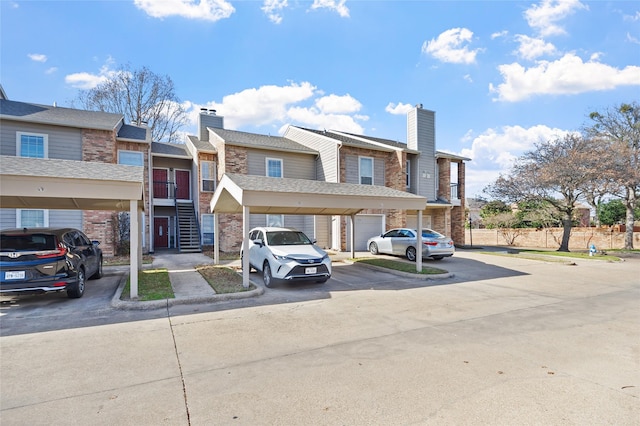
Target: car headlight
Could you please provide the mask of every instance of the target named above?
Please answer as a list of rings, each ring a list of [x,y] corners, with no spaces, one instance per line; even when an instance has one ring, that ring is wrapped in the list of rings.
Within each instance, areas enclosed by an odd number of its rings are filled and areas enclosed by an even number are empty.
[[[280,261],[284,261],[288,260],[288,256],[284,256],[278,255],[272,253],[273,257],[277,260]]]

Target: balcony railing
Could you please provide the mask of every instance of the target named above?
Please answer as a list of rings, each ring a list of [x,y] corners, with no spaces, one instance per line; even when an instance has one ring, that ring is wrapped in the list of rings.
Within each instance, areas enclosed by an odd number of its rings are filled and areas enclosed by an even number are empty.
[[[457,183],[451,183],[450,186],[450,198],[451,200],[455,200],[460,199],[459,192],[459,184]]]
[[[170,199],[175,200],[176,191],[176,187],[175,182],[169,181],[153,181],[153,198],[158,199]]]

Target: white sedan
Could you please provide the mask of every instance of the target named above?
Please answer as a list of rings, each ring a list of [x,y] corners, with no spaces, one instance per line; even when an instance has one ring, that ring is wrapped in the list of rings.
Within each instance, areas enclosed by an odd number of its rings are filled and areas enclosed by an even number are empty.
[[[316,245],[302,232],[294,229],[271,227],[259,227],[251,230],[249,234],[249,267],[262,272],[264,284],[268,287],[275,283],[304,280],[325,283],[331,277],[331,261],[327,253]],[[241,258],[244,252],[244,246],[241,250]]]
[[[405,228],[398,228],[392,229],[381,235],[369,239],[367,245],[369,252],[374,255],[383,254],[406,256],[409,261],[416,261],[417,230]],[[452,239],[430,229],[422,229],[422,257],[437,260],[452,256],[456,250]]]

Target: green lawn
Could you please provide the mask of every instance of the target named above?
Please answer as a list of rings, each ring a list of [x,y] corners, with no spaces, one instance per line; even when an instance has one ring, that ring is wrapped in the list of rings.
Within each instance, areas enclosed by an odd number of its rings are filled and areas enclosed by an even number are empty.
[[[244,292],[255,289],[255,286],[251,284],[248,289],[243,287],[242,282],[242,277],[233,269],[228,267],[207,265],[206,265],[196,267],[196,269],[205,279],[211,286],[217,294],[234,293]]]
[[[507,253],[503,252],[493,252],[487,251],[482,253],[487,254],[507,256],[526,258],[537,260],[543,258],[556,257],[560,261],[565,261],[573,259],[590,260],[620,261],[621,259],[617,256],[597,254],[590,256],[588,252],[564,252],[540,250],[516,249],[510,249]]]
[[[169,279],[169,275],[167,269],[150,269],[139,271],[138,278],[138,300],[142,301],[146,301],[168,299],[174,298],[173,290]],[[121,300],[129,300],[130,288],[130,279],[129,277],[121,295]]]

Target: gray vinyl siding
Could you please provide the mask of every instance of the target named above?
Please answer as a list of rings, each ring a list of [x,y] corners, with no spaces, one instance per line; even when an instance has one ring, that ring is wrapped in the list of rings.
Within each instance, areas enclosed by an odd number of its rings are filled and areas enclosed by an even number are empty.
[[[316,134],[298,129],[294,127],[290,127],[284,136],[300,144],[313,149],[319,152],[319,159],[316,164],[317,174],[317,180],[329,182],[339,182],[338,169],[338,150],[337,143],[333,140],[329,140]]]
[[[170,168],[187,170],[191,170],[192,166],[192,160],[163,157],[153,157],[153,167],[158,168]]]
[[[356,184],[360,184],[359,165],[359,160],[360,156],[352,155],[348,155],[345,157],[346,183]],[[373,158],[373,185],[385,186],[385,167],[384,160],[378,158],[368,157],[369,158]]]
[[[78,210],[49,210],[49,227],[69,227],[82,229],[83,221],[82,211]],[[0,209],[0,229],[16,228],[17,224],[17,209]]]
[[[315,180],[315,155],[301,154],[278,151],[256,150],[249,150],[247,156],[248,175],[266,176],[266,158],[282,159],[283,173],[284,178],[308,179]]]
[[[10,229],[16,227],[16,209],[0,209],[0,229]]]
[[[319,216],[315,216],[315,238],[317,241],[317,245],[322,248],[331,248],[331,216]]]
[[[314,217],[309,215],[284,215],[284,227],[297,229],[305,233],[309,238],[313,239],[315,238],[314,231]],[[250,228],[266,226],[266,215],[262,214],[250,214]]]
[[[83,229],[83,216],[81,210],[49,210],[49,227],[70,227],[74,228]]]
[[[17,155],[16,151],[17,143],[17,132],[44,134],[48,135],[48,157],[53,158],[73,160],[82,160],[82,133],[81,129],[56,126],[51,126],[6,120],[2,120],[0,127],[0,154],[13,156]]]
[[[408,113],[408,147],[421,152],[417,160],[415,171],[417,182],[416,194],[425,197],[429,200],[436,200],[435,182],[436,176],[435,170],[436,168],[435,147],[435,112],[422,109],[414,109]]]

